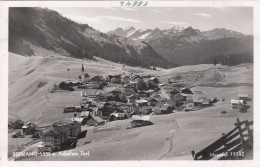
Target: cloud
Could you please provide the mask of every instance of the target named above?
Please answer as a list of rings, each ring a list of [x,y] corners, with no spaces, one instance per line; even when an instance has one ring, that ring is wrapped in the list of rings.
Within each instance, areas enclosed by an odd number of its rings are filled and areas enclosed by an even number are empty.
[[[163,11],[155,9],[150,9],[151,12],[161,14],[163,13]]]
[[[91,22],[100,22],[100,19],[96,17],[90,17],[84,16],[70,15],[63,15],[66,17],[74,21],[85,24]]]
[[[119,9],[122,9],[120,10],[133,11],[138,11],[138,9],[134,7],[123,7]]]
[[[101,16],[91,17],[85,16],[69,15],[63,15],[66,17],[74,21],[85,24],[92,22],[93,24],[93,22],[97,23],[102,22],[108,20],[118,21],[125,22],[137,23],[141,23],[141,21],[139,20],[127,18],[120,17],[114,16]]]
[[[173,25],[186,25],[189,23],[184,22],[170,21],[161,21],[159,22]]]
[[[118,11],[119,9],[115,7],[104,6],[100,6],[102,7],[98,7],[101,8],[108,9],[109,10]]]
[[[127,22],[137,23],[141,23],[141,21],[139,20],[126,18],[114,16],[102,16],[104,17],[100,17],[100,19],[104,19],[113,20]]]
[[[212,15],[205,13],[197,13],[193,15],[204,17],[209,18],[213,17],[212,16]]]

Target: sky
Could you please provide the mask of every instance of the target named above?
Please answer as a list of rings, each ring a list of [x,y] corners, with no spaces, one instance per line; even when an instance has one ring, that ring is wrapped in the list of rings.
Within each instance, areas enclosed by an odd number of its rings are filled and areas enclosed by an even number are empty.
[[[216,28],[224,28],[240,32],[246,34],[253,34],[253,9],[250,7],[227,7],[223,8],[203,7],[143,7],[141,8],[135,7],[77,7],[68,7],[64,8],[52,8],[50,9],[55,10],[64,16],[73,20],[79,23],[87,24],[96,29],[102,32],[107,32],[114,29],[120,27],[124,28],[132,26],[136,28],[144,29],[155,29],[153,28],[167,29],[180,25],[180,26],[187,27],[191,26],[202,31],[210,30]]]

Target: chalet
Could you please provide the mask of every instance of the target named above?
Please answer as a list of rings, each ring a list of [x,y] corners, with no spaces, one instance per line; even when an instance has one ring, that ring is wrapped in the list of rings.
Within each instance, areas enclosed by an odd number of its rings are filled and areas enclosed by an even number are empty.
[[[126,104],[125,110],[125,114],[127,118],[130,118],[135,112],[136,114],[137,109],[131,104]]]
[[[156,77],[151,77],[149,80],[153,81],[155,84],[159,84],[159,79]]]
[[[128,84],[133,87],[135,88],[137,84],[137,81],[129,81]]]
[[[173,100],[178,101],[184,101],[185,99],[185,97],[181,94],[179,93],[173,96]]]
[[[241,100],[248,101],[249,99],[249,95],[247,94],[239,94],[238,97],[239,95],[239,100]]]
[[[183,100],[181,100],[186,102],[184,103],[192,103],[193,101],[193,100],[192,96],[185,94],[180,94],[183,96]]]
[[[9,126],[7,127],[10,127],[14,129],[22,129],[22,128],[24,124],[21,120],[15,120],[17,121],[13,121],[7,125]]]
[[[93,112],[91,111],[82,111],[80,117],[82,118],[86,118],[90,116],[93,116]]]
[[[148,98],[148,105],[152,106],[153,107],[157,105],[159,101],[154,98],[150,98],[149,100]]]
[[[104,84],[104,78],[101,76],[98,75],[92,78],[91,79],[89,85],[89,87],[87,88],[96,89],[102,89]]]
[[[172,99],[168,99],[170,100],[167,100],[166,104],[169,104],[172,108],[172,106],[176,106],[177,103],[178,102]]]
[[[244,101],[242,100],[231,99],[232,109],[241,109],[243,107],[244,103]]]
[[[146,100],[135,100],[135,103],[140,107],[147,106],[148,105],[148,101]]]
[[[171,108],[169,104],[165,104],[163,105],[159,105],[155,106],[154,111],[155,114],[167,114],[171,113],[174,108],[172,106]]]
[[[105,119],[108,119],[112,113],[119,110],[115,104],[110,102],[106,102],[108,103],[105,103],[103,107],[100,108],[98,112],[98,116],[99,116]]]
[[[134,74],[130,76],[131,80],[135,80],[141,78],[141,76],[139,75]]]
[[[60,122],[54,123],[52,127],[48,128],[43,134],[43,145],[41,145],[38,147],[38,151],[41,152],[51,152],[57,150],[65,149],[70,148],[72,143],[76,141],[81,132],[81,123],[78,123],[74,121],[72,122]]]
[[[193,92],[188,88],[182,88],[181,91],[181,93],[188,94],[193,94]]]
[[[136,93],[136,89],[135,88],[128,85],[124,87],[124,94],[127,96],[129,96]]]
[[[152,113],[152,107],[150,106],[144,106],[140,108],[139,109],[139,114],[146,115],[148,115]]]
[[[211,100],[207,98],[203,98],[202,108],[203,107],[207,107],[212,105],[210,101]]]
[[[121,74],[117,74],[119,75],[108,75],[108,80],[110,80],[110,81],[115,78],[120,79],[121,79]]]
[[[80,125],[85,125],[87,122],[87,118],[89,117],[84,117],[76,118],[78,117],[73,117],[71,120],[75,122],[82,124]]]
[[[110,114],[110,116],[109,120],[115,120],[124,119],[125,117],[125,112],[123,111],[115,111],[117,112],[112,112],[114,113]]]
[[[127,97],[127,103],[131,103],[135,102],[135,99],[136,101],[139,97],[135,94],[133,94]]]
[[[90,77],[88,73],[82,73],[80,76],[82,83],[89,83],[90,79]]]
[[[180,93],[178,90],[174,89],[169,92],[170,94],[171,99],[173,99],[175,95]]]
[[[203,102],[203,99],[195,99],[193,102],[194,106],[199,107],[201,107]]]
[[[22,127],[23,131],[23,135],[31,135],[35,133],[38,129],[38,128],[35,124],[28,122],[27,124]]]
[[[64,113],[73,112],[75,112],[75,106],[66,106],[64,109]]]
[[[124,83],[128,83],[130,81],[130,77],[128,76],[123,76],[121,79],[122,82]]]
[[[90,126],[97,126],[105,123],[105,120],[104,120],[98,116],[92,117],[93,116],[89,117],[86,124]]]
[[[117,84],[121,84],[121,79],[119,78],[113,78],[112,80],[111,78],[111,83]]]
[[[210,102],[213,103],[219,102],[217,101],[219,100],[215,97],[211,98],[210,97]]]
[[[212,105],[211,101],[209,101],[211,100],[205,97],[201,97],[196,99],[193,101],[194,106],[201,107],[207,107]]]
[[[141,97],[149,97],[150,95],[150,94],[144,91],[138,91],[138,96]]]
[[[103,102],[107,102],[107,97],[103,94],[101,93],[97,96],[96,100],[98,103]]]

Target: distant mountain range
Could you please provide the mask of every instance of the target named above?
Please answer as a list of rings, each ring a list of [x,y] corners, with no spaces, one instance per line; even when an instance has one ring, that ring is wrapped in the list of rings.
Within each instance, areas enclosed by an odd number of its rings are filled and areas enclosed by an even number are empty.
[[[109,36],[92,28],[86,24],[79,24],[71,20],[64,17],[57,12],[44,8],[21,8],[9,8],[9,51],[12,52],[23,55],[33,55],[34,51],[30,47],[30,45],[35,45],[50,50],[54,51],[62,55],[78,58],[86,58],[93,59],[94,56],[103,58],[115,62],[122,63],[133,66],[139,66],[148,67],[153,66],[165,68],[169,68],[174,67],[174,65],[158,54],[150,45],[140,41],[133,41],[132,39],[123,37]]]
[[[91,27],[87,24],[80,24],[64,17],[57,12],[44,8],[24,8],[9,8],[9,51],[23,55],[33,55],[35,51],[29,46],[33,45],[57,52],[61,55],[73,57],[82,59],[83,58],[93,59],[95,57],[100,57],[115,62],[135,66],[149,67],[153,66],[165,68],[171,68],[180,65],[191,65],[196,64],[211,63],[216,60],[220,63],[230,65],[248,62],[253,62],[253,36],[247,35],[222,28],[203,32],[192,27],[184,28],[180,26],[176,26],[169,29],[162,30],[158,28],[143,30],[130,27],[125,29],[119,28],[107,33],[103,33]]]
[[[234,31],[223,28],[217,28],[212,30],[201,32],[200,30],[192,28],[193,27],[184,28],[180,26],[175,26],[170,29],[160,30],[159,28],[143,30],[132,27],[126,28],[127,29],[120,28],[107,32],[107,35],[113,36],[117,36],[126,37],[135,41],[143,41],[148,44],[152,46],[152,48],[165,58],[171,62],[180,65],[211,63],[215,60],[219,60],[220,63],[224,64],[223,59],[222,61],[223,56],[227,58],[237,56],[238,58],[236,61],[231,63],[253,62],[253,36],[249,35],[245,35],[239,32]]]

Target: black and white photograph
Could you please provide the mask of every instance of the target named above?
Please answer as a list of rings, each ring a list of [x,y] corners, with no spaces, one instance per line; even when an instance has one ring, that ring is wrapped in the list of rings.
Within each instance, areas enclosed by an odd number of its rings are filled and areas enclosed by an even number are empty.
[[[98,5],[94,7],[82,6],[54,6],[8,7],[8,89],[8,144],[7,161],[143,161],[150,160],[161,161],[242,160],[254,160],[254,102],[254,59],[254,8],[249,6],[177,6],[163,7],[149,6],[150,1],[118,1],[118,6],[107,6]]]

